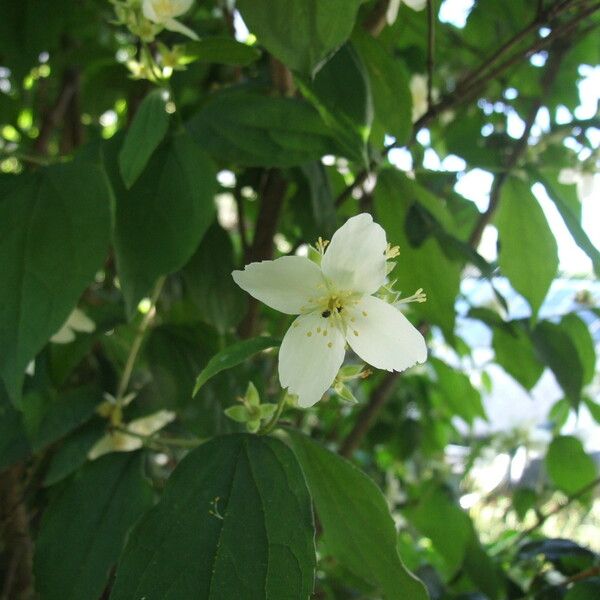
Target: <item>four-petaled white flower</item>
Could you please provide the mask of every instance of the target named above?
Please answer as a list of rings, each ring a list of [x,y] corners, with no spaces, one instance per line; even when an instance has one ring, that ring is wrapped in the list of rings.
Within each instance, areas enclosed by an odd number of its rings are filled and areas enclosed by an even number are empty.
[[[304,408],[314,405],[332,384],[344,360],[346,341],[358,356],[374,367],[391,371],[401,371],[426,360],[427,352],[424,338],[397,308],[374,296],[386,280],[386,250],[388,246],[384,230],[367,214],[360,214],[351,218],[335,232],[322,258],[320,266],[305,257],[289,256],[247,265],[244,270],[232,272],[235,282],[258,300],[283,313],[299,315],[285,335],[279,353],[279,375],[281,386],[298,397],[298,404]]]
[[[142,10],[145,17],[152,22],[162,26],[168,30],[181,33],[195,40],[199,39],[196,33],[178,21],[175,18],[187,12],[193,4],[194,0],[143,0]]]

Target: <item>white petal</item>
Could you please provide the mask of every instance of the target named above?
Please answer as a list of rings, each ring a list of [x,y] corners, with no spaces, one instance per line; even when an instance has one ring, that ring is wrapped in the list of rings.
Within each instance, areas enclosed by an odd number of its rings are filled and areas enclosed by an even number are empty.
[[[396,21],[398,14],[399,8],[402,0],[389,0],[388,7],[386,11],[386,21],[388,25],[392,25]]]
[[[406,318],[399,310],[384,301],[369,295],[361,299],[356,305],[345,308],[348,326],[346,334],[346,338],[350,346],[361,358],[374,367],[391,371],[402,371],[412,366],[416,363],[423,363],[427,357],[427,350],[425,341],[422,335]]]
[[[194,2],[194,0],[171,0],[172,12],[172,16],[176,17],[181,15],[185,13],[190,9]]]
[[[144,436],[148,436],[153,434],[161,429],[174,420],[176,416],[174,412],[166,410],[161,410],[152,414],[132,421],[126,425],[126,428],[133,433]]]
[[[68,321],[50,338],[51,343],[62,344],[66,344],[72,342],[75,338],[75,333],[71,328]]]
[[[367,294],[373,294],[385,282],[386,270],[385,250],[387,245],[386,234],[381,226],[373,222],[371,215],[363,213],[349,219],[334,234],[323,257],[321,266],[324,276],[340,291],[349,291]]]
[[[405,4],[415,11],[420,11],[424,9],[426,5],[427,1],[428,0],[403,0]]]
[[[345,352],[345,344],[343,335],[337,328],[328,326],[328,320],[322,317],[319,311],[299,316],[288,330],[283,340],[279,353],[279,375],[281,386],[288,389],[288,393],[297,394],[299,406],[308,407],[317,403],[333,382],[343,361]]]
[[[159,18],[154,8],[154,0],[143,0],[142,9],[143,15],[149,20],[155,23],[159,22]]]
[[[232,275],[234,280],[239,286],[258,300],[279,311],[288,314],[298,314],[309,309],[311,302],[318,295],[323,295],[325,291],[323,278],[319,267],[307,258],[296,256],[285,256],[272,261],[266,261],[248,264],[243,271],[234,271]]]
[[[199,40],[198,35],[192,30],[180,22],[173,18],[168,18],[162,23],[166,29],[171,31],[180,33],[194,40]]]
[[[71,313],[67,323],[76,331],[90,333],[95,330],[95,325],[94,321],[89,318],[84,312],[77,308]]]

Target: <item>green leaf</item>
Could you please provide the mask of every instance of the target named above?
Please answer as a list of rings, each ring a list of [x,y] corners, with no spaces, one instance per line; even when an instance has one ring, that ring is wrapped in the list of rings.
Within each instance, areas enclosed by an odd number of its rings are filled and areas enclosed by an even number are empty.
[[[202,320],[212,325],[222,334],[239,323],[245,313],[246,305],[246,299],[241,289],[234,283],[231,273],[234,269],[233,247],[229,236],[216,222],[207,232],[199,247],[185,267],[183,271],[187,288]]]
[[[88,464],[66,484],[52,500],[43,515],[39,534],[37,539],[34,563],[37,590],[42,600],[76,600],[99,597],[104,589],[112,567],[119,555],[129,529],[135,521],[151,504],[151,491],[142,474],[142,455],[138,453],[111,454]]]
[[[198,113],[191,119],[188,125],[191,135],[216,159],[245,166],[288,167],[300,165],[318,159],[325,154],[335,153],[336,147],[318,113],[308,103],[296,99],[271,97],[238,89],[213,94]]]
[[[261,336],[233,344],[212,357],[206,366],[197,377],[192,395],[195,396],[203,385],[210,379],[222,371],[238,365],[251,357],[257,353],[280,345],[281,340],[270,337],[265,337]]]
[[[260,58],[261,52],[256,48],[230,38],[220,37],[210,37],[185,44],[185,55],[194,59],[202,62],[223,64],[235,66],[247,66]]]
[[[325,2],[317,0],[239,0],[236,5],[250,31],[256,35],[259,41],[271,53],[291,69],[312,76],[320,67],[328,56],[345,42],[353,31],[358,9],[365,0],[329,0]]]
[[[169,124],[169,116],[165,109],[165,91],[160,88],[149,93],[143,100],[138,109],[127,133],[119,155],[119,167],[125,186],[130,189],[144,169],[152,154],[166,135]]]
[[[376,211],[378,220],[385,229],[391,242],[400,245],[400,255],[397,261],[397,265],[390,277],[398,281],[396,286],[406,297],[421,287],[428,295],[427,302],[411,305],[415,312],[425,320],[438,324],[442,327],[446,336],[452,336],[455,317],[454,304],[459,290],[461,263],[449,260],[441,248],[437,239],[427,238],[417,249],[410,244],[406,228],[407,218],[410,208],[417,198],[423,202],[428,202],[426,207],[447,229],[452,227],[452,218],[441,201],[437,200],[437,207],[430,194],[421,192],[422,188],[397,171],[386,170],[380,174],[374,194]]]
[[[556,206],[564,222],[577,245],[589,256],[592,261],[595,274],[600,277],[600,252],[594,245],[581,225],[581,204],[577,195],[576,187],[562,184],[559,181],[554,169],[542,170],[542,174],[540,178],[548,194]]]
[[[8,393],[16,401],[20,396],[25,367],[52,335],[62,326],[75,306],[79,297],[102,265],[108,249],[110,225],[110,191],[103,173],[96,165],[81,160],[41,169],[33,174],[19,175],[18,181],[0,203],[0,238],[3,242],[0,257],[0,271],[3,275],[0,291],[0,373],[4,379]]]
[[[500,584],[494,565],[481,546],[470,518],[455,502],[447,489],[435,482],[426,483],[419,496],[416,506],[411,505],[404,510],[404,515],[419,531],[430,539],[434,547],[444,559],[450,573],[456,572],[462,567],[468,577],[484,592],[491,598],[497,598],[499,594]]]
[[[586,453],[580,440],[572,436],[560,436],[555,438],[550,445],[545,460],[546,468],[550,478],[557,488],[569,495],[578,493],[598,476],[596,464],[593,459]],[[587,495],[588,500],[591,496],[591,491]]]
[[[574,313],[571,313],[564,316],[560,322],[560,327],[568,334],[576,348],[583,371],[583,385],[589,384],[592,380],[595,372],[596,360],[596,355],[594,341],[588,327],[583,320]]]
[[[121,600],[144,597],[154,600],[205,598],[229,600],[238,596],[248,600],[294,600],[308,597],[312,593],[315,564],[314,529],[309,495],[303,475],[293,453],[281,442],[275,439],[244,434],[235,434],[214,439],[191,452],[180,463],[168,481],[161,500],[137,525],[120,560],[111,600]]]
[[[359,577],[381,589],[386,600],[426,600],[428,596],[422,583],[407,571],[399,557],[396,544],[396,531],[384,496],[371,479],[346,460],[325,449],[304,435],[290,429],[289,434],[293,449],[299,460],[307,480],[319,520],[323,528],[323,545],[340,563]]]
[[[597,600],[600,596],[600,576],[584,581],[577,582],[574,586],[569,589],[564,597],[564,600]]]
[[[528,390],[532,389],[539,379],[544,369],[544,365],[539,360],[536,354],[531,337],[526,332],[521,324],[516,322],[503,324],[504,326],[494,328],[492,345],[495,353],[495,360],[503,369]]]
[[[216,185],[214,166],[199,146],[187,134],[178,134],[159,147],[153,154],[146,169],[130,190],[126,190],[113,178],[117,199],[115,238],[118,271],[129,314],[133,314],[138,302],[150,291],[158,277],[177,271],[189,260],[213,220],[215,212],[213,197]],[[109,143],[107,154],[112,149]]]
[[[544,214],[537,200],[533,195],[528,184],[518,178],[510,176],[506,181],[502,188],[498,207],[494,221],[498,230],[499,242],[499,264],[501,272],[508,278],[515,289],[527,299],[535,316],[544,299],[558,268],[558,258],[556,241],[549,227]]]
[[[316,108],[324,121],[332,130],[348,157],[360,160],[367,164],[366,146],[373,118],[373,105],[368,74],[359,56],[349,42],[341,48],[327,63],[312,81],[307,78],[296,78],[304,95]]]
[[[23,411],[26,428],[34,451],[39,450],[62,437],[79,426],[90,418],[94,413],[95,408],[102,402],[102,394],[100,390],[91,386],[85,386],[62,394],[56,399],[43,394],[31,394],[25,397],[23,403]]]
[[[412,98],[409,87],[408,75],[404,64],[391,56],[378,40],[360,29],[356,29],[353,35],[352,42],[360,54],[368,72],[375,111],[375,120],[381,123],[384,132],[395,137],[397,142],[400,146],[407,141],[412,129]]]
[[[441,394],[441,401],[445,407],[449,408],[452,414],[460,416],[468,424],[472,425],[476,417],[487,419],[483,407],[480,393],[472,385],[467,375],[453,368],[437,359],[430,359],[436,371],[439,386]]]
[[[43,482],[45,486],[51,486],[70,475],[84,465],[87,459],[88,452],[106,431],[106,421],[96,417],[65,437],[63,439],[57,449],[53,453],[47,470]]]
[[[583,385],[584,367],[581,361],[577,347],[573,341],[571,335],[560,326],[548,321],[542,321],[537,324],[532,335],[536,351],[542,362],[552,370],[559,384],[575,408],[577,408],[580,398],[581,390]]]

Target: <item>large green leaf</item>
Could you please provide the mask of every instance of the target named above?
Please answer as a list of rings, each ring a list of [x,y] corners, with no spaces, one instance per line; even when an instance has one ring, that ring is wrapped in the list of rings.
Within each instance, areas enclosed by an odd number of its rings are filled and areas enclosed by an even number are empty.
[[[143,170],[152,154],[166,135],[169,124],[169,116],[165,109],[165,92],[160,88],[149,93],[144,99],[138,109],[127,133],[119,155],[119,164],[122,177],[127,188],[131,187]]]
[[[33,393],[23,397],[23,416],[25,425],[33,450],[38,450],[57,440],[87,421],[93,414],[95,409],[103,400],[102,393],[98,388],[91,386],[85,386],[59,395],[55,398],[45,394]]]
[[[451,414],[460,416],[467,423],[472,425],[476,417],[486,419],[479,391],[473,387],[467,375],[451,367],[438,359],[433,358],[429,360],[434,366],[438,380],[438,384],[441,394],[440,401],[445,407],[450,409]]]
[[[390,277],[397,280],[397,286],[406,297],[421,287],[428,295],[427,302],[414,305],[415,312],[430,322],[439,324],[447,336],[452,334],[455,316],[454,305],[459,289],[461,266],[459,262],[449,260],[441,248],[437,239],[430,237],[417,247],[411,245],[406,227],[409,211],[414,202],[425,203],[425,198],[429,198],[427,208],[448,229],[452,229],[452,219],[441,200],[432,199],[430,194],[423,194],[417,184],[398,172],[387,169],[380,175],[378,185],[374,193],[377,216],[379,221],[385,229],[391,242],[400,245],[400,255],[397,261],[397,265]]]
[[[593,459],[586,453],[580,440],[572,436],[560,436],[555,438],[549,446],[545,461],[547,471],[550,478],[557,488],[568,494],[574,494],[580,491],[598,476],[597,467]]]
[[[328,55],[343,44],[348,38],[353,30],[358,9],[365,0],[328,0],[324,2],[319,0],[238,0],[237,6],[250,30],[269,51],[291,69],[310,75],[314,75]]]
[[[301,464],[309,486],[319,520],[323,528],[323,542],[325,547],[340,563],[359,577],[380,589],[387,600],[425,600],[428,596],[422,583],[408,572],[402,563],[398,554],[396,542],[396,531],[384,497],[372,480],[346,460],[327,450],[302,434],[290,430],[289,433],[293,448]]]
[[[214,600],[230,600],[237,597],[247,600],[296,600],[312,594],[315,563],[314,528],[309,495],[302,472],[291,450],[276,439],[239,434],[214,439],[193,451],[182,460],[168,482],[160,502],[138,524],[132,533],[120,561],[111,600],[128,600],[145,597],[149,600],[178,600],[186,598],[210,598]]]
[[[510,176],[503,186],[496,215],[494,221],[498,230],[499,242],[499,265],[502,272],[510,281],[513,287],[529,301],[533,314],[536,314],[544,299],[558,268],[557,244],[538,201],[533,195],[528,184],[520,179]]]
[[[426,483],[416,504],[409,505],[404,512],[405,516],[417,529],[431,540],[435,548],[445,560],[450,573],[458,572],[461,567],[469,579],[491,598],[497,598],[500,590],[500,584],[496,568],[481,546],[470,518],[451,497],[449,490],[435,482]]]
[[[199,61],[204,62],[232,65],[246,66],[256,61],[262,55],[259,49],[237,41],[231,38],[219,37],[208,37],[200,40],[187,43],[185,47],[185,56]]]
[[[596,363],[596,358],[595,345],[590,330],[584,321],[574,313],[564,315],[560,322],[560,326],[569,336],[576,349],[583,370],[582,377],[582,384],[590,384],[594,376]]]
[[[335,145],[318,113],[308,103],[289,98],[277,98],[236,89],[214,94],[188,124],[191,135],[216,159],[248,166],[285,167],[301,165],[324,155],[334,153]]]
[[[395,137],[398,144],[402,145],[407,140],[412,128],[412,99],[409,87],[408,75],[403,63],[391,56],[377,39],[357,28],[352,37],[353,44],[359,52],[368,72],[375,111],[375,120],[380,123],[384,132]]]
[[[350,43],[347,43],[331,58],[312,81],[307,78],[298,78],[303,94],[312,102],[324,121],[332,130],[348,157],[367,162],[366,143],[369,136],[373,117],[373,105],[368,74],[361,59]]]
[[[553,201],[570,233],[577,244],[592,260],[594,270],[597,276],[600,276],[600,251],[596,248],[581,224],[581,204],[577,195],[576,186],[561,184],[554,170],[544,169],[540,178],[548,194]]]
[[[536,351],[542,362],[552,370],[559,384],[572,404],[577,408],[584,380],[584,368],[578,348],[574,342],[571,334],[562,327],[549,321],[541,321],[536,326],[532,335]]]
[[[103,172],[94,164],[82,160],[41,169],[33,174],[21,175],[0,203],[0,238],[2,245],[0,256],[0,270],[2,277],[0,288],[0,372],[4,379],[8,393],[14,399],[19,398],[25,367],[47,341],[64,323],[84,290],[102,265],[108,249],[110,225],[110,191]]]
[[[183,271],[187,288],[194,303],[198,309],[200,318],[212,325],[222,334],[239,322],[245,313],[246,299],[240,288],[234,283],[231,273],[235,267],[233,253],[233,247],[230,237],[216,222],[209,230],[195,253],[185,267]]]
[[[123,546],[127,532],[134,522],[151,503],[152,493],[142,474],[142,456],[138,453],[110,454],[86,465],[80,472],[72,477],[51,501],[43,516],[37,541],[34,564],[37,590],[42,600],[81,600],[85,598],[98,598],[105,587],[112,567],[115,563]]]
[[[531,389],[536,384],[544,370],[544,366],[537,357],[531,337],[526,332],[521,324],[513,323],[494,328],[492,345],[495,353],[496,362],[509,374],[527,389]]]
[[[215,210],[213,195],[216,187],[214,166],[199,146],[186,134],[178,134],[159,147],[153,154],[146,169],[130,190],[126,190],[117,179],[115,185],[117,200],[115,239],[118,269],[121,285],[130,315],[134,310],[137,304],[150,290],[159,276],[171,273],[181,268],[191,257],[214,218]]]
[[[224,349],[210,359],[208,363],[198,376],[194,387],[193,394],[195,396],[201,387],[210,379],[222,371],[238,365],[257,353],[267,349],[279,346],[282,341],[271,337],[261,336],[238,342]]]

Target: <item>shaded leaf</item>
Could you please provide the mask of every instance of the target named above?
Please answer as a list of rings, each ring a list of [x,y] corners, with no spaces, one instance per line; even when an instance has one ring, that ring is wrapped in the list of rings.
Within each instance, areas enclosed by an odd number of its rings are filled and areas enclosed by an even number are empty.
[[[294,600],[307,597],[312,593],[315,564],[314,532],[309,493],[300,468],[292,452],[277,439],[239,434],[214,439],[191,452],[180,463],[168,481],[162,498],[133,531],[119,564],[111,600],[121,600],[145,597],[149,599],[209,598],[227,600],[238,597],[250,600]]]
[[[281,340],[269,337],[262,337],[262,336],[235,343],[221,351],[210,359],[206,366],[197,377],[192,396],[197,394],[200,388],[211,378],[222,371],[238,365],[257,353],[280,345]]]
[[[289,434],[293,448],[299,460],[307,480],[323,532],[323,542],[326,549],[349,570],[366,581],[380,588],[386,600],[426,600],[428,596],[422,583],[406,570],[400,559],[396,545],[396,531],[384,497],[373,481],[346,460],[330,452],[307,437],[290,429]]]

